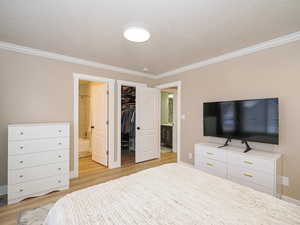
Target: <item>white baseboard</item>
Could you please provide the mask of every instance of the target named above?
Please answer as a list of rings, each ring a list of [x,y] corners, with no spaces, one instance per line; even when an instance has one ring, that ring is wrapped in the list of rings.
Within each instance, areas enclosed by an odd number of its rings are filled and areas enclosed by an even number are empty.
[[[293,203],[299,206],[300,206],[300,200],[295,199],[287,196],[282,195],[281,198],[283,200],[288,202]]]
[[[7,185],[0,185],[0,197],[2,195],[6,195],[7,193]]]
[[[77,175],[75,171],[70,171],[70,178],[73,179],[78,177],[78,173]]]
[[[114,163],[110,163],[109,165],[109,169],[119,168],[122,166],[120,165],[116,162]]]
[[[194,166],[195,165],[191,164],[181,161],[178,162],[178,163],[187,167],[195,168],[194,167]]]

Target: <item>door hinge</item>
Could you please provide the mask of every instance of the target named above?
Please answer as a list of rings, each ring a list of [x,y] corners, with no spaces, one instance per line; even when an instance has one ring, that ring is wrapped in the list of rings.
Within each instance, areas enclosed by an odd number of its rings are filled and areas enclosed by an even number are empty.
[[[109,150],[107,150],[106,152],[107,156],[109,154]]]
[[[106,95],[109,95],[109,91],[105,92],[108,94]]]
[[[109,125],[109,121],[106,121],[106,125]]]

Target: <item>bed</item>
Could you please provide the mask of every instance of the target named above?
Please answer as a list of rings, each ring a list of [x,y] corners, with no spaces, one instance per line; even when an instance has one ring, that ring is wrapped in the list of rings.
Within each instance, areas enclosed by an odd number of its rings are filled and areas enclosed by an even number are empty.
[[[50,211],[43,225],[159,225],[279,225],[295,225],[300,224],[300,207],[278,199],[274,197],[211,175],[181,164],[174,163],[164,165],[139,172],[135,174],[114,180],[71,193],[57,201]]]

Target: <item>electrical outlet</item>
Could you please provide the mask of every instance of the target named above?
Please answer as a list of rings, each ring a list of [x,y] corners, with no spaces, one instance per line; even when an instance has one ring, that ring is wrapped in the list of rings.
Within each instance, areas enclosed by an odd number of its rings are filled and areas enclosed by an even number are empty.
[[[193,159],[193,153],[189,153],[188,155],[189,159]]]
[[[289,186],[289,178],[285,176],[282,176],[282,184],[285,186]]]

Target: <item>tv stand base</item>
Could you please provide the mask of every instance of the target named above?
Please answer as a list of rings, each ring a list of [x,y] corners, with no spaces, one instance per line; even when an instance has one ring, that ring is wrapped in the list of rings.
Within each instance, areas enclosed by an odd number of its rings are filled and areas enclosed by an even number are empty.
[[[245,144],[246,146],[246,150],[245,148],[244,153],[246,153],[250,151],[251,150],[253,149],[251,148],[246,140],[242,140],[242,144]]]
[[[220,146],[218,146],[218,148],[222,148],[228,146],[229,144],[227,143],[231,142],[231,138],[229,138],[231,137],[227,138],[226,143],[225,141],[224,145]]]

